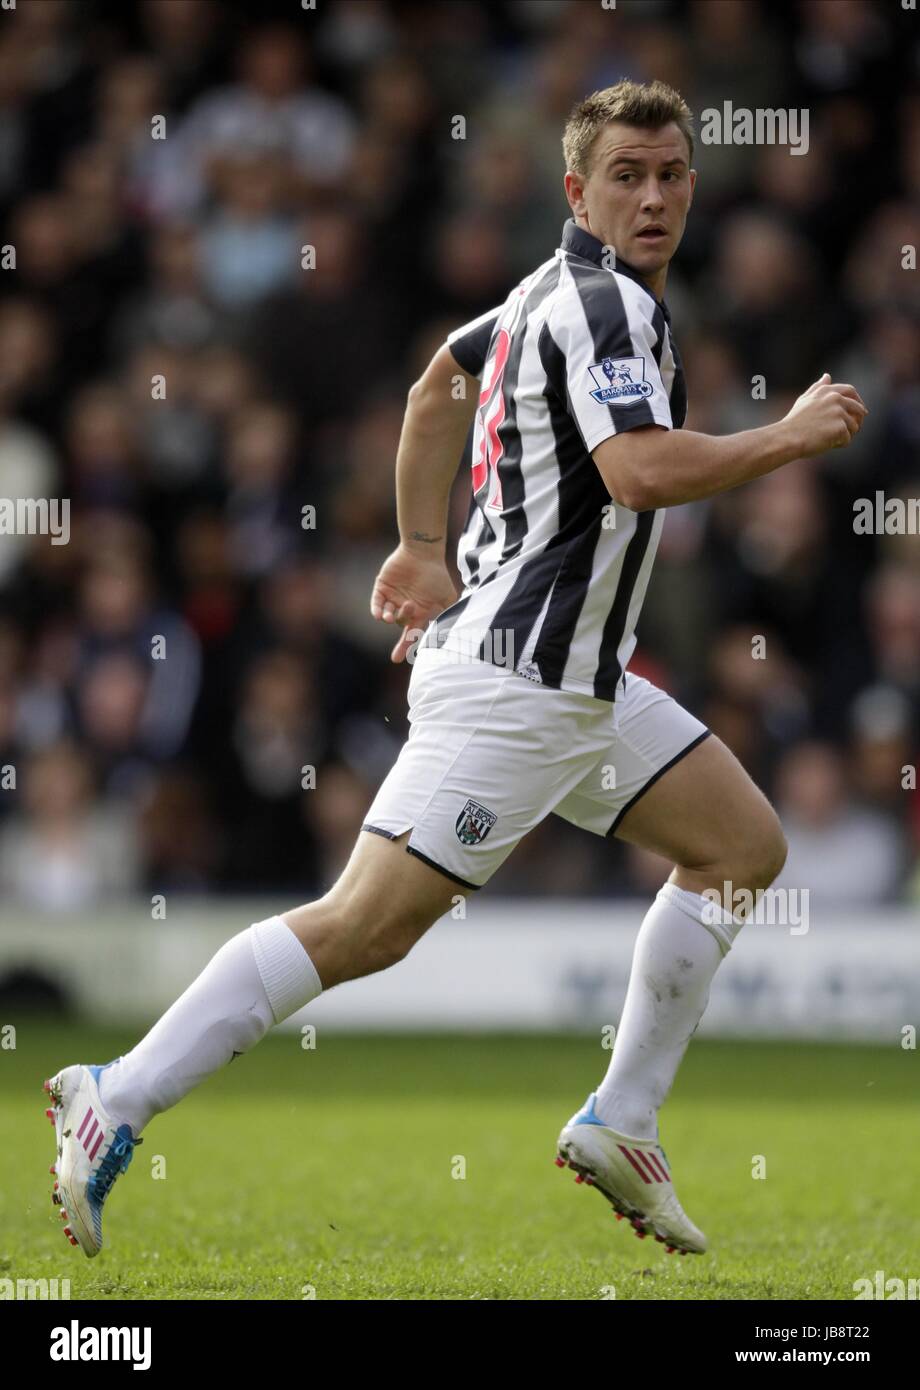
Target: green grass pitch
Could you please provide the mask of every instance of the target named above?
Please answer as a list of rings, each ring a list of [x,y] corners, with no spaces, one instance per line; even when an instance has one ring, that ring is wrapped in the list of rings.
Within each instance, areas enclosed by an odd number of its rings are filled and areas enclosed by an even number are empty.
[[[918,1054],[893,1044],[882,1048],[693,1041],[662,1116],[661,1134],[682,1203],[711,1240],[707,1255],[678,1257],[616,1222],[604,1199],[553,1165],[555,1135],[603,1074],[609,1056],[593,1038],[332,1036],[319,1029],[316,1050],[302,1050],[298,1034],[273,1034],[152,1124],[106,1206],[104,1251],[92,1262],[67,1244],[50,1199],[53,1134],[44,1116],[43,1078],[68,1062],[103,1062],[128,1049],[135,1036],[24,1019],[18,1024],[15,1050],[0,1050],[0,1132],[5,1136],[0,1194],[0,1277],[70,1279],[72,1299],[565,1300],[616,1299],[854,1299],[853,1281],[881,1270],[904,1279],[920,1277],[920,1124],[916,1102]],[[766,1179],[751,1178],[756,1154],[766,1159]]]

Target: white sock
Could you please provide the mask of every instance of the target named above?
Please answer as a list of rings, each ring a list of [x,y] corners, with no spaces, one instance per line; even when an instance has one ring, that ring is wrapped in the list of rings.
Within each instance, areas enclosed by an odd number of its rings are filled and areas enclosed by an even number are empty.
[[[220,1067],[256,1045],[272,1025],[281,1022],[322,992],[322,983],[304,947],[283,920],[276,916],[251,926],[226,942],[184,993],[130,1052],[107,1066],[99,1076],[101,1101],[118,1120],[130,1124],[136,1137],[154,1115],[169,1108]]]
[[[596,1093],[595,1112],[603,1123],[632,1138],[656,1139],[657,1113],[671,1087],[682,1057],[707,1005],[711,980],[743,923],[702,896],[665,883],[645,917],[636,940],[626,998],[608,1070]]]

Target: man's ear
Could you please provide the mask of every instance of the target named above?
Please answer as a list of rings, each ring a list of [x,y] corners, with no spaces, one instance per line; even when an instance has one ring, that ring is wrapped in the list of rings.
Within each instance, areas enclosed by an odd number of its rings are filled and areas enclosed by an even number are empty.
[[[694,193],[697,176],[697,172],[694,168],[689,170],[690,192],[690,196],[688,200],[688,208],[691,206]]]
[[[567,169],[564,179],[564,187],[567,199],[574,215],[579,215],[585,211],[584,196],[584,180],[581,176]]]

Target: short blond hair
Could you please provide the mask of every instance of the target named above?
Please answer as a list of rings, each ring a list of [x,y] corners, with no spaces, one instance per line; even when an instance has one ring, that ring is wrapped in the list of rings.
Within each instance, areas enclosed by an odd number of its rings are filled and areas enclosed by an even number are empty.
[[[613,86],[595,92],[578,103],[569,115],[562,141],[567,170],[584,177],[590,173],[590,157],[597,135],[604,126],[615,121],[645,129],[658,129],[672,123],[676,124],[688,142],[690,161],[693,157],[694,143],[691,109],[676,90],[658,80],[644,85],[624,79]]]

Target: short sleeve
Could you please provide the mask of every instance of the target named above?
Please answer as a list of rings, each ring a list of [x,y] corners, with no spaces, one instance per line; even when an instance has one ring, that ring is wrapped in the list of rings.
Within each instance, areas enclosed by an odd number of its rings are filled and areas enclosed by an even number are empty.
[[[659,425],[671,430],[673,423],[669,401],[659,367],[665,329],[664,318],[653,297],[628,278],[570,264],[571,282],[557,299],[547,318],[543,354],[552,368],[549,373],[581,435],[586,451],[591,452],[606,438],[644,425]]]
[[[475,377],[481,377],[494,328],[503,306],[498,306],[472,321],[448,334],[447,343],[455,359],[464,371]]]

